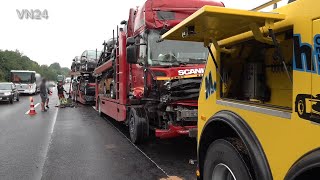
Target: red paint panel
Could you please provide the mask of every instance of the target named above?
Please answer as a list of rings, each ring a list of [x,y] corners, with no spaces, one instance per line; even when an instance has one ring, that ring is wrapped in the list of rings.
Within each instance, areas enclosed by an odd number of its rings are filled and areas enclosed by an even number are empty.
[[[114,102],[108,100],[111,100],[108,98],[102,98],[101,96],[101,111],[105,114],[109,116],[118,121],[118,117],[117,106],[118,104]]]

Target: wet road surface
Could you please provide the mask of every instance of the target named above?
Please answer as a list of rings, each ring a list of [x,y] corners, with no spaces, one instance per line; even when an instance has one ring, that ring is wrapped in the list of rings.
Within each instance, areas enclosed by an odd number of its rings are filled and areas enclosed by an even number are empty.
[[[40,112],[40,105],[36,106],[37,115],[31,117],[25,114],[29,108],[29,96],[25,96],[21,97],[19,102],[12,104],[0,103],[0,161],[0,179],[120,179],[146,180],[161,179],[165,179],[172,176],[179,177],[175,179],[195,179],[195,166],[188,163],[189,159],[195,159],[196,155],[196,141],[188,138],[181,138],[169,140],[161,140],[153,138],[143,145],[135,146],[127,140],[128,134],[127,127],[107,117],[99,117],[97,112],[90,106],[79,105],[75,108],[59,108],[53,107],[59,102],[54,92],[50,99],[50,110],[44,113]],[[40,100],[39,95],[33,96],[36,105]]]

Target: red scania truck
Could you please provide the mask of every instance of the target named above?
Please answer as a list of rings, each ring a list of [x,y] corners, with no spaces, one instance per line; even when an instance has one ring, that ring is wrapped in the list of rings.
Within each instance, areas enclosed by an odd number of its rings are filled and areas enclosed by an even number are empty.
[[[197,101],[199,93],[199,89],[208,53],[206,48],[201,43],[176,41],[168,40],[160,41],[160,36],[190,15],[205,5],[219,6],[224,7],[223,3],[211,0],[147,0],[143,5],[135,9],[130,9],[128,21],[122,21],[123,28],[117,29],[116,36],[103,45],[105,45],[104,51],[101,55],[98,66],[94,71],[96,78],[96,107],[100,114],[105,114],[128,125],[132,142],[137,143],[141,142],[149,136],[149,132],[155,132],[155,136],[161,138],[171,138],[183,135],[196,136],[197,128]]]

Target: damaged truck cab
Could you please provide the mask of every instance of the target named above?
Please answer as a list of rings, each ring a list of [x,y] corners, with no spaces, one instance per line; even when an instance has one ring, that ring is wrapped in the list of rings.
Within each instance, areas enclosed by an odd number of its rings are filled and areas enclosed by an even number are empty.
[[[319,101],[320,87],[319,83],[320,25],[320,13],[318,9],[319,2],[308,0],[297,0],[273,11],[272,13],[267,13],[206,6],[202,8],[162,36],[163,39],[202,42],[209,50],[209,54],[198,100],[199,105],[198,120],[198,167],[197,178],[206,180],[211,179],[269,180],[318,179],[320,166],[320,142],[318,138],[320,134],[320,110]]]
[[[201,79],[204,72],[204,64],[207,58],[207,49],[203,47],[201,43],[197,42],[186,42],[171,40],[160,40],[160,36],[204,5],[223,6],[221,2],[202,0],[189,0],[179,4],[175,1],[166,1],[149,0],[142,6],[135,10],[131,9],[129,19],[126,26],[127,32],[127,60],[130,65],[129,72],[129,98],[134,105],[141,105],[141,111],[144,111],[148,119],[149,125],[155,132],[156,137],[163,138],[169,138],[183,135],[196,136],[197,128],[197,100],[199,93]]]
[[[205,5],[224,6],[223,3],[210,0],[187,0],[182,3],[174,0],[147,0],[143,5],[135,9],[130,9],[128,21],[122,21],[121,23],[124,27],[119,29],[116,33],[114,49],[110,50],[110,52],[114,51],[115,56],[106,60],[102,60],[103,64],[96,68],[95,73],[98,79],[97,96],[98,101],[96,107],[100,108],[100,112],[108,115],[119,121],[127,123],[129,127],[131,140],[136,143],[140,142],[147,138],[150,128],[157,138],[171,138],[183,135],[197,136],[197,100],[199,93],[201,79],[204,72],[204,65],[208,55],[207,50],[200,42],[186,42],[171,40],[166,40],[160,41],[160,36],[190,15]],[[108,52],[104,53],[108,56]]]

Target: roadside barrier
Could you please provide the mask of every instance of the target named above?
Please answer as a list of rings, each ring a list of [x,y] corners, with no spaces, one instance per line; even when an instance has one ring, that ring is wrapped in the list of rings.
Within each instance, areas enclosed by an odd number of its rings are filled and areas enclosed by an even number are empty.
[[[33,97],[30,97],[30,108],[29,115],[36,115],[37,114],[35,110],[34,105]]]

